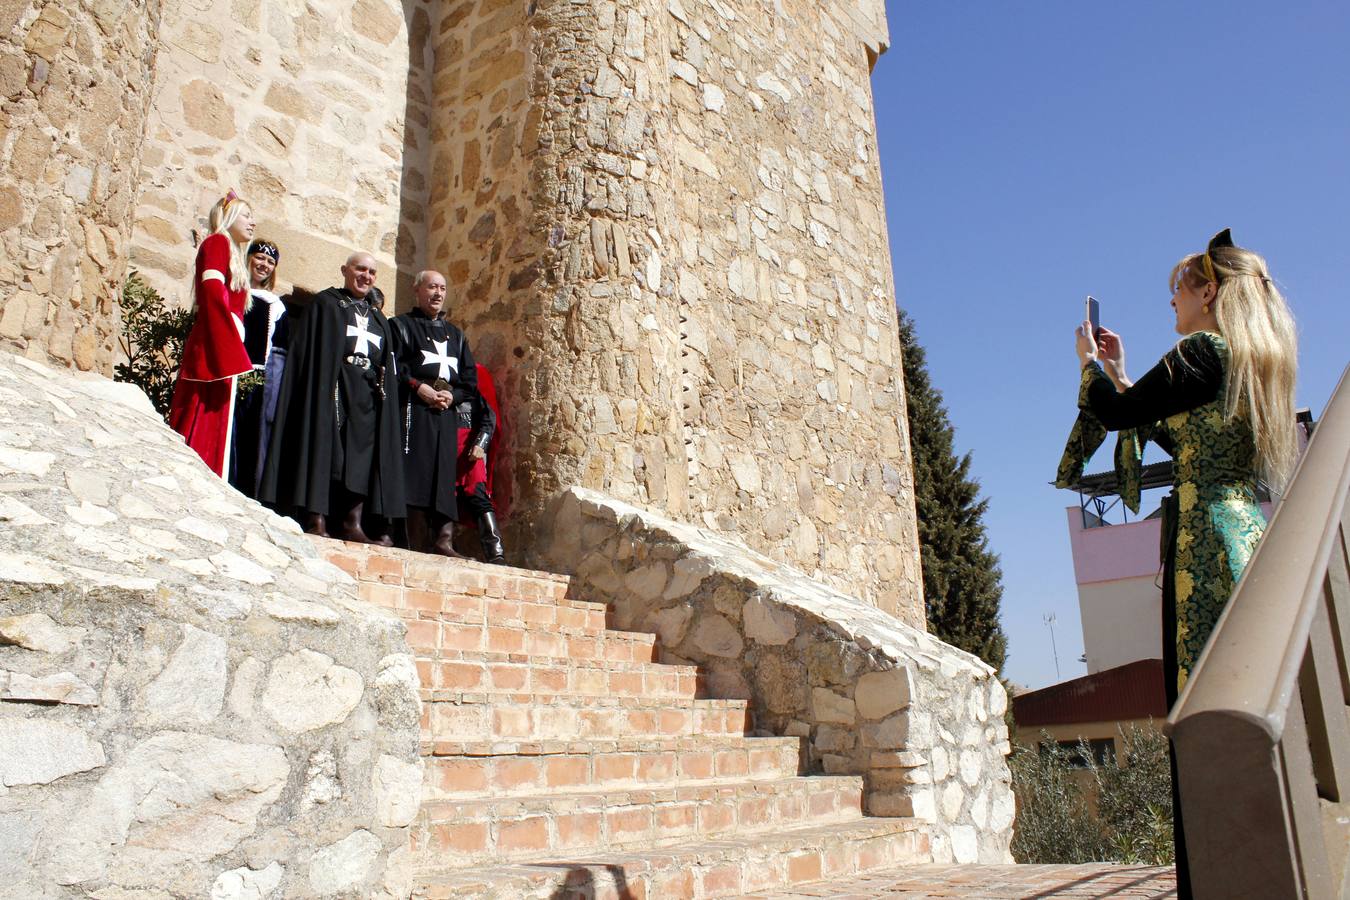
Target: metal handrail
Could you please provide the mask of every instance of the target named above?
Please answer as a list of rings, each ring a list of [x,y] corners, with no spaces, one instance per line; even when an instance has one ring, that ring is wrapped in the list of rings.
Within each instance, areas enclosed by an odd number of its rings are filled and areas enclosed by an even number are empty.
[[[1287,492],[1167,721],[1176,751],[1187,857],[1196,898],[1340,897],[1343,873],[1332,873],[1322,825],[1321,800],[1350,800],[1350,721],[1346,714],[1350,628],[1350,597],[1341,575],[1347,568],[1346,519],[1350,482],[1350,367],[1342,377]]]

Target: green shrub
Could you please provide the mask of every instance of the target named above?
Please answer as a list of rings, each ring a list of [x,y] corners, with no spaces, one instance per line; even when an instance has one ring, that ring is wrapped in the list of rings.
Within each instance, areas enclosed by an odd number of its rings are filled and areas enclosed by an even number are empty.
[[[119,304],[122,315],[121,347],[127,361],[115,366],[115,380],[133,383],[142,389],[162,416],[167,416],[183,346],[194,320],[193,310],[167,309],[163,297],[132,271],[124,284]]]
[[[1100,829],[1084,791],[1084,780],[1076,776],[1082,769],[1074,765],[1074,752],[1062,747],[1046,734],[1039,748],[1016,746],[1009,761],[1017,807],[1011,851],[1019,863],[1082,863],[1104,859],[1105,848]]]
[[[1120,758],[1097,762],[1084,741],[1076,749],[1064,748],[1045,732],[1039,748],[1016,747],[1009,762],[1018,808],[1011,850],[1019,863],[1043,864],[1106,861],[1166,866],[1174,862],[1171,783],[1167,739],[1155,730],[1132,726],[1121,731],[1123,750]]]
[[[1112,858],[1120,862],[1167,866],[1174,861],[1170,759],[1167,738],[1155,730],[1132,727],[1122,731],[1123,754],[1128,764],[1089,765],[1097,790],[1097,813],[1112,847]]]

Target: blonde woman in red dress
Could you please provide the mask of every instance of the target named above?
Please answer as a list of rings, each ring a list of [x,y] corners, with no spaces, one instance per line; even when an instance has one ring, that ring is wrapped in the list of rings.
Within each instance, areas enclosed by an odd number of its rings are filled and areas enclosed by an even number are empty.
[[[186,341],[169,412],[169,424],[217,475],[224,476],[228,460],[237,375],[251,371],[252,365],[244,344],[243,318],[250,295],[245,253],[255,227],[250,207],[232,191],[214,205],[208,219],[210,232],[198,249],[193,282],[195,322]]]

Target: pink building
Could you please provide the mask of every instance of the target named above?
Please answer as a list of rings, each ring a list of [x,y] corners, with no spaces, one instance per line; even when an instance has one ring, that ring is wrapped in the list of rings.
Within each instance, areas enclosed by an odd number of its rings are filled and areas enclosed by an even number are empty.
[[[1139,660],[1161,658],[1161,604],[1159,551],[1161,522],[1156,516],[1110,526],[1089,510],[1076,505],[1066,510],[1079,603],[1087,670],[1089,675]]]

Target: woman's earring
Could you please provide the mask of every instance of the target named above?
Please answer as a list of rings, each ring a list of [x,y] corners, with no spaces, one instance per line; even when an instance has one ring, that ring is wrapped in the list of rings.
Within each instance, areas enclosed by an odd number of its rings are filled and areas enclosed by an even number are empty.
[[[1210,307],[1209,304],[1202,304],[1202,313],[1207,315],[1210,311]]]

